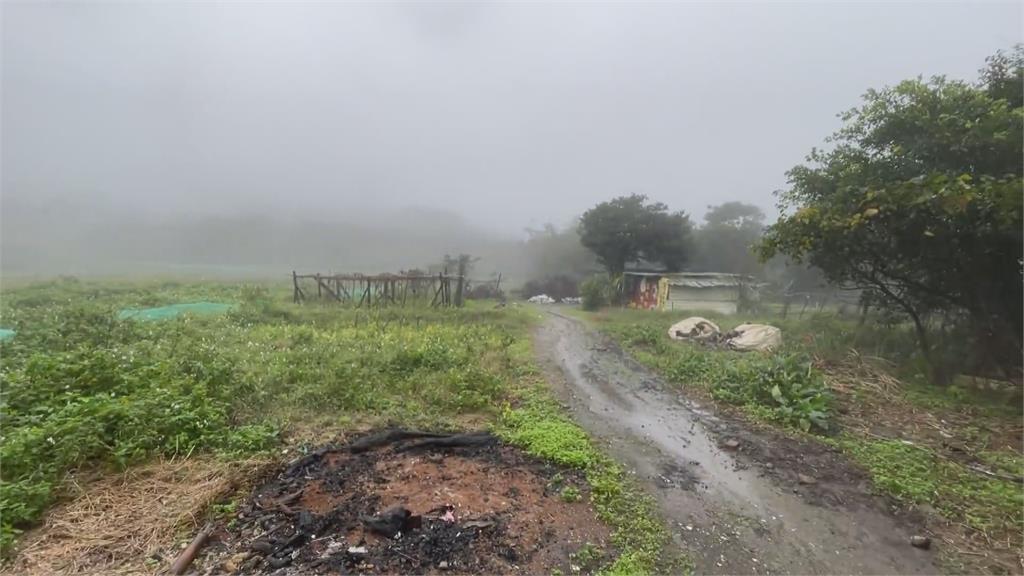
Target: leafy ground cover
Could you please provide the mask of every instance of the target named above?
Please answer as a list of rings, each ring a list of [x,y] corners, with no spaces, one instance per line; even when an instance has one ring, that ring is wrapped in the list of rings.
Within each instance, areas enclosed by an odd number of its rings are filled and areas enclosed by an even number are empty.
[[[0,344],[0,409],[5,417],[0,455],[4,467],[0,495],[4,549],[9,550],[20,531],[33,525],[64,493],[69,473],[123,470],[159,458],[208,453],[227,460],[244,459],[282,444],[282,432],[297,427],[345,430],[393,423],[447,430],[487,423],[527,452],[586,471],[597,510],[615,531],[612,571],[647,571],[653,568],[663,537],[650,505],[632,489],[624,473],[602,455],[547,397],[529,354],[528,315],[514,308],[495,309],[489,303],[474,303],[462,310],[395,309],[358,310],[329,306],[292,306],[281,286],[260,287],[237,284],[115,284],[64,280],[5,291],[2,306],[3,324],[17,330],[17,336]],[[226,314],[209,316],[185,315],[160,322],[118,318],[117,310],[164,306],[199,300],[234,304]]]
[[[771,354],[741,354],[668,339],[667,328],[690,313],[664,313],[630,310],[608,310],[593,314],[575,312],[620,343],[640,362],[649,366],[680,387],[738,407],[748,418],[774,424],[795,434],[812,433],[810,437],[834,445],[869,472],[877,492],[931,513],[930,528],[957,553],[946,556],[952,570],[1019,571],[1024,523],[1024,461],[1021,444],[1021,406],[1018,389],[1004,387],[998,390],[972,386],[967,378],[961,384],[943,388],[928,385],[917,379],[912,337],[898,329],[815,314],[804,318],[703,316],[719,322],[724,331],[742,322],[764,322],[783,328],[784,346]]]

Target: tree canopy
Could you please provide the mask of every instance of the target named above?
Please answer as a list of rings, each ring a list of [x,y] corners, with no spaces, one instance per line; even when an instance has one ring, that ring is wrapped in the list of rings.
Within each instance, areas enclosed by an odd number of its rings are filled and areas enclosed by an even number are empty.
[[[925,322],[930,313],[965,321],[989,359],[1020,365],[1022,318],[1022,142],[1024,49],[1018,45],[1013,51],[993,56],[976,84],[939,77],[911,80],[863,95],[864,104],[841,115],[845,125],[828,140],[833,146],[829,151],[812,150],[807,163],[788,171],[789,188],[778,194],[783,217],[767,229],[760,251],[765,259],[780,253],[820,268],[831,282],[867,290],[878,302],[912,318],[926,359],[930,346]]]
[[[581,244],[578,228],[575,224],[564,229],[560,229],[551,224],[546,224],[540,229],[526,229],[528,237],[523,246],[528,273],[531,278],[542,278],[559,276],[580,279],[594,273],[599,268],[594,255]]]
[[[580,242],[594,253],[598,260],[612,276],[622,275],[627,263],[641,258],[664,265],[670,271],[681,270],[687,259],[691,228],[689,217],[685,212],[670,212],[664,203],[648,202],[647,196],[635,194],[603,202],[588,211],[581,217],[579,225]]]
[[[696,253],[694,258],[693,267],[698,270],[755,275],[759,274],[762,267],[752,249],[762,235],[765,215],[761,209],[753,205],[733,201],[710,207],[704,218],[704,224],[694,232]]]

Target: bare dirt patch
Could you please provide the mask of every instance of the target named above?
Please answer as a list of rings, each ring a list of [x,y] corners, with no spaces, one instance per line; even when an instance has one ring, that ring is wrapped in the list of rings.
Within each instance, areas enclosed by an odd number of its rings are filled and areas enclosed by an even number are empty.
[[[599,522],[586,499],[586,484],[578,474],[532,458],[486,434],[468,435],[469,446],[439,438],[416,439],[387,433],[369,438],[387,438],[382,442],[366,442],[366,437],[347,444],[324,447],[270,476],[239,508],[235,520],[217,527],[204,556],[197,561],[202,573],[365,574],[451,573],[455,574],[571,572],[570,556],[588,542],[602,549],[610,536],[608,529]],[[570,485],[585,497],[570,503],[560,495]]]

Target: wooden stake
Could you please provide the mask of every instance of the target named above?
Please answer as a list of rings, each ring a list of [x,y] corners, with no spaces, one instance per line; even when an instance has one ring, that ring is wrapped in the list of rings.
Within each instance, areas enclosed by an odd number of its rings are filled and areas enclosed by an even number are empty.
[[[213,530],[213,524],[207,523],[175,561],[170,568],[170,574],[177,576],[183,574],[188,568],[193,561],[196,555],[206,542]]]

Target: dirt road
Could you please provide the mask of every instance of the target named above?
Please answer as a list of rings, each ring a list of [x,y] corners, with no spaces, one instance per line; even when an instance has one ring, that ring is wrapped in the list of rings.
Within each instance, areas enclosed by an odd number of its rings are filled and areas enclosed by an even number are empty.
[[[794,440],[764,429],[755,429],[734,418],[713,412],[671,390],[657,376],[625,355],[615,344],[554,309],[548,311],[535,339],[539,358],[576,420],[592,434],[607,444],[612,455],[631,468],[659,504],[677,545],[695,561],[697,574],[933,574],[939,572],[935,552],[910,547],[909,539],[922,526],[917,518],[896,516],[881,499],[870,496],[865,476],[835,452],[817,443]]]

